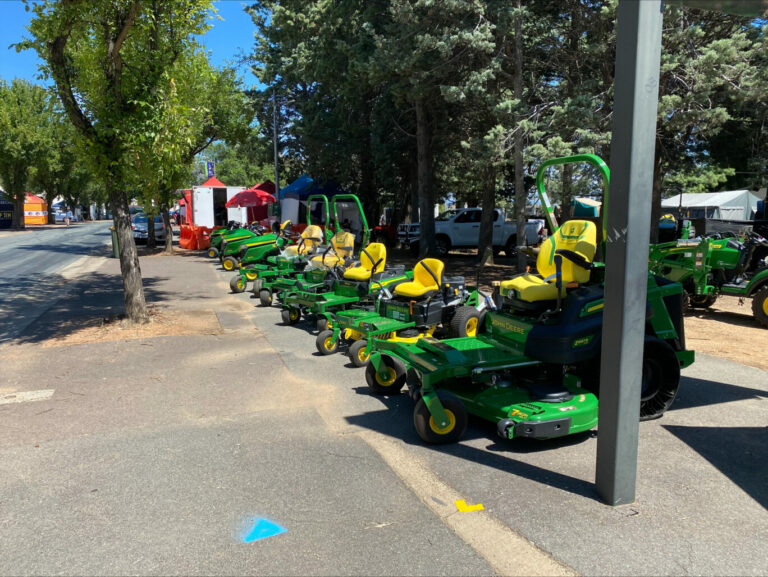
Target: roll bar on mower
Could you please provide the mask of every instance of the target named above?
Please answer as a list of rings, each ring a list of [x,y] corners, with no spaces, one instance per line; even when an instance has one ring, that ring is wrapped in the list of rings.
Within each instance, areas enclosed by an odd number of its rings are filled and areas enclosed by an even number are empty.
[[[331,217],[334,229],[336,232],[342,228],[338,220],[337,202],[352,202],[357,207],[360,217],[363,230],[363,235],[361,245],[363,247],[367,246],[370,238],[370,231],[361,202],[357,196],[353,194],[339,194],[332,197],[331,204]]]

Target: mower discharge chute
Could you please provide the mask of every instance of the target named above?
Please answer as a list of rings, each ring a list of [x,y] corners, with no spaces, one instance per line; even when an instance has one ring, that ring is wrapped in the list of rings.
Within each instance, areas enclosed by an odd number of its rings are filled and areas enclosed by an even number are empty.
[[[537,257],[538,275],[526,273],[500,283],[494,294],[498,310],[486,312],[485,331],[474,338],[435,339],[422,338],[413,343],[378,341],[365,375],[368,385],[377,395],[398,393],[406,382],[415,402],[414,425],[420,437],[427,443],[456,442],[464,434],[469,413],[495,423],[498,434],[506,439],[521,437],[545,439],[586,431],[597,425],[604,294],[604,265],[593,260],[598,247],[597,227],[590,221],[569,221],[558,228],[544,188],[544,171],[548,166],[585,161],[596,167],[604,179],[604,210],[607,206],[608,166],[595,155],[581,155],[545,161],[537,173],[537,186],[553,233],[542,246]],[[693,363],[693,352],[685,349],[682,310],[682,286],[649,274],[647,282],[647,318],[644,350],[640,418],[645,419],[660,417],[676,397],[681,368]],[[607,239],[604,219],[601,240]]]

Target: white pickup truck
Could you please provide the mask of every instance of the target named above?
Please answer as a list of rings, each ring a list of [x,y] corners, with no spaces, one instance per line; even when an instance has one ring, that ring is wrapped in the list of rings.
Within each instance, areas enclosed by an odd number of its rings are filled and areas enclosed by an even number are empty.
[[[435,218],[435,237],[438,256],[444,255],[453,248],[470,248],[478,246],[482,208],[461,208],[446,211],[439,216]],[[516,230],[516,223],[507,221],[504,212],[500,209],[495,209],[493,223],[493,245],[494,253],[498,254],[503,249],[508,256],[515,255],[518,244]],[[410,224],[401,224],[398,228],[398,240],[405,249],[417,246],[419,241],[420,227],[418,222]],[[544,219],[529,219],[526,224],[526,244],[536,246],[546,237],[546,223]]]

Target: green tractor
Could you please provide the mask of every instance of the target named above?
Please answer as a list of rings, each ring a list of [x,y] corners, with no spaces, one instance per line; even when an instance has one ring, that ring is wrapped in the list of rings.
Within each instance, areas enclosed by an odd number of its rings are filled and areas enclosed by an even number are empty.
[[[329,203],[326,195],[311,195],[307,200],[307,225],[294,245],[286,246],[290,240],[287,232],[291,221],[285,221],[280,227],[275,247],[255,246],[250,248],[247,244],[241,248],[242,257],[240,261],[238,273],[230,281],[231,291],[237,293],[245,291],[250,280],[254,282],[253,293],[258,297],[264,282],[275,279],[280,276],[288,278],[296,275],[303,271],[308,262],[308,258],[313,255],[316,249],[331,238],[331,230],[323,227],[329,216]],[[319,213],[313,216],[313,203],[318,203]]]
[[[696,239],[685,239],[651,246],[649,257],[650,271],[683,285],[684,291],[684,308],[707,308],[713,305],[720,294],[752,299],[752,312],[759,324],[768,329],[768,268],[764,259],[755,258],[756,250],[768,248],[768,240],[754,232],[748,232],[743,238],[732,238],[704,237]]]
[[[258,294],[262,306],[271,306],[275,295],[280,301],[286,293],[296,290],[316,290],[336,278],[340,278],[344,268],[353,263],[357,234],[344,229],[340,223],[344,223],[347,228],[353,228],[352,221],[361,238],[360,246],[366,246],[369,236],[369,230],[362,206],[357,196],[349,194],[341,194],[333,197],[330,206],[330,224],[335,232],[325,245],[316,246],[302,270],[286,274],[277,275],[271,278],[260,278],[254,281],[254,293]]]
[[[491,297],[471,287],[466,287],[464,277],[444,277],[444,262],[429,258],[418,262],[412,273],[412,281],[396,285],[391,293],[388,287],[382,286],[375,303],[340,311],[330,316],[327,328],[319,333],[316,340],[316,348],[323,354],[331,354],[338,351],[340,341],[347,345],[347,353],[352,363],[359,367],[367,366],[378,340],[386,340],[412,343],[425,336],[439,338],[476,336],[481,327],[486,310],[496,308]]]
[[[604,265],[593,260],[598,247],[596,224],[585,220],[571,220],[558,227],[544,191],[544,170],[550,166],[587,161],[601,173],[606,194],[610,170],[600,158],[591,154],[548,160],[538,169],[537,184],[553,234],[541,246],[536,262],[538,274],[526,273],[500,283],[494,294],[498,310],[487,311],[484,331],[473,338],[456,338],[439,341],[433,338],[422,338],[413,343],[379,341],[366,370],[366,383],[375,394],[397,394],[406,383],[416,403],[413,419],[417,433],[427,443],[456,442],[463,436],[469,413],[494,423],[498,434],[505,439],[523,438],[546,439],[587,431],[597,425],[604,296]],[[681,368],[693,363],[694,353],[685,349],[682,309],[682,286],[649,273],[647,284],[647,317],[644,349],[640,419],[658,418],[669,408],[677,393]],[[602,249],[607,237],[603,220]]]

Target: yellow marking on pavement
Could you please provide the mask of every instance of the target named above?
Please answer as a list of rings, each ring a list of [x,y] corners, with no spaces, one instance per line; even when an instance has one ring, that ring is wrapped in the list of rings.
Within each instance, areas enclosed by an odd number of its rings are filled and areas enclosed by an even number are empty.
[[[463,513],[476,511],[480,511],[484,510],[484,506],[481,504],[467,505],[465,500],[456,500],[454,502],[456,506],[458,511]]]

